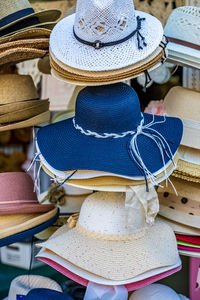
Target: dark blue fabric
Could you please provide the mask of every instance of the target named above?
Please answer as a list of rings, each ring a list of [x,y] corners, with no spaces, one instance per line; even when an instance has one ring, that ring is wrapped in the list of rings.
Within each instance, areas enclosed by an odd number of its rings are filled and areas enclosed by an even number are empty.
[[[54,223],[55,223],[59,216],[59,210],[58,213],[52,218],[46,222],[43,223],[35,227],[25,231],[15,234],[5,238],[0,239],[0,247],[1,247],[15,243],[23,240],[27,238],[29,238],[38,233],[44,230],[49,227]]]
[[[0,37],[22,29],[24,29],[30,26],[39,24],[40,22],[38,18],[36,17],[31,17],[29,18],[28,18],[18,22],[11,26],[7,27],[7,28],[0,31]]]
[[[72,119],[68,119],[42,128],[38,131],[37,138],[37,142],[41,153],[47,162],[54,168],[61,171],[74,170],[80,169],[104,171],[127,176],[143,176],[143,174],[129,154],[129,144],[132,136],[127,136],[123,138],[108,138],[104,139],[91,136],[87,136],[83,134],[73,126]],[[79,93],[76,104],[76,123],[86,129],[100,133],[120,133],[131,130],[135,130],[140,123],[141,118],[141,114],[138,96],[134,90],[129,86],[123,83],[118,84],[98,87],[87,87]],[[168,142],[173,155],[176,153],[182,137],[183,127],[182,122],[179,118],[167,117],[165,122],[161,124],[156,124],[151,127],[158,131]],[[160,152],[154,141],[143,135],[139,135],[137,139],[142,158],[149,171],[154,173],[163,167],[163,164]],[[154,119],[152,115],[144,113],[143,115],[145,124],[150,123]],[[155,116],[155,121],[162,121],[163,117],[159,116]],[[169,162],[169,157],[165,156],[165,163]]]
[[[34,13],[34,12],[33,8],[29,7],[31,8],[26,8],[19,11],[17,11],[1,19],[0,20],[0,28],[4,27],[5,26],[22,18]]]
[[[33,289],[25,296],[23,300],[72,300],[74,299],[67,294],[66,294],[53,290],[42,288],[36,288],[38,289]]]

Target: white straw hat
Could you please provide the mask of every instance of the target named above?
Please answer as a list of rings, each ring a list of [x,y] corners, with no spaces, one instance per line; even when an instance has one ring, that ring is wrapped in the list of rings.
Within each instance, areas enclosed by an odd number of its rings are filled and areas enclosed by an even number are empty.
[[[132,219],[133,223],[131,227],[127,225],[127,212],[125,208],[125,193],[120,193],[98,192],[89,196],[83,203],[78,221],[74,229],[67,230],[62,234],[50,239],[43,243],[37,246],[43,247],[82,269],[107,279],[116,280],[125,280],[139,275],[150,270],[176,264],[178,260],[178,255],[176,241],[174,234],[169,226],[161,222],[156,223],[153,227],[145,225],[144,209],[140,201],[137,201],[137,197],[134,198],[136,207],[133,210]],[[72,226],[75,220],[72,218]]]
[[[50,37],[50,49],[54,56],[63,63],[73,68],[88,71],[104,71],[120,69],[134,64],[146,58],[157,48],[161,41],[163,36],[163,29],[159,20],[148,14],[134,9],[134,5],[132,0],[103,0],[77,0],[76,14],[71,15],[61,20],[54,28]]]
[[[27,295],[30,290],[37,288],[46,288],[57,291],[62,292],[62,289],[59,284],[55,281],[47,277],[36,275],[22,275],[24,276],[19,276],[14,279],[11,283],[8,296],[3,300],[16,300],[16,296],[19,295]]]

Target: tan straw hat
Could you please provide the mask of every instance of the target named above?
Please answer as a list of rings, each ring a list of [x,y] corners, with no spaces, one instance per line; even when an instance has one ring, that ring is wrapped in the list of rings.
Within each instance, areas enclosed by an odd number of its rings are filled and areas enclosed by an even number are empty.
[[[16,41],[24,39],[41,38],[49,38],[51,31],[51,30],[44,28],[32,28],[30,29],[25,29],[21,31],[8,36],[3,36],[5,37],[0,38],[0,44],[6,43],[9,42]]]
[[[178,260],[178,256],[175,236],[169,226],[161,222],[156,223],[153,227],[145,225],[145,221],[144,211],[139,201],[137,203],[137,208],[132,216],[133,226],[127,226],[125,203],[125,193],[113,193],[97,192],[86,198],[81,208],[80,214],[77,224],[75,219],[71,218],[69,221],[71,226],[75,225],[75,227],[37,246],[43,247],[80,268],[101,277],[112,280],[124,280],[135,277],[153,269],[176,264]]]
[[[48,99],[44,100],[42,100],[36,99],[38,100],[33,100],[23,101],[12,103],[1,105],[0,106],[0,118],[3,115],[8,114],[12,114],[22,110],[27,109],[34,107],[38,105],[40,106],[40,104],[47,105],[49,101]]]
[[[29,48],[47,50],[49,46],[49,38],[34,38],[32,39],[23,39],[15,41],[8,42],[1,44],[0,45],[0,52],[2,53],[10,49],[14,49],[19,48],[23,46],[23,48]]]
[[[168,93],[164,99],[164,103],[166,106],[167,111],[167,115],[177,117],[183,120],[183,137],[181,143],[182,145],[198,149],[200,149],[200,120],[199,115],[200,117],[200,93],[192,90],[181,87],[173,87]]]
[[[100,176],[95,178],[81,179],[71,179],[67,180],[66,184],[69,185],[80,188],[84,188],[90,190],[104,191],[108,191],[125,192],[127,188],[127,186],[135,186],[145,184],[145,180],[132,180],[125,178],[114,176]],[[48,169],[46,165],[42,164],[42,167],[45,172],[51,177],[55,179],[55,174]],[[168,167],[166,171],[167,171],[167,176],[171,176],[169,175],[173,172],[174,166],[172,162]],[[165,176],[164,172],[161,172],[161,173],[157,175],[157,179],[161,182],[165,180]],[[57,181],[63,182],[65,177],[60,178],[56,177]],[[176,154],[174,158],[175,165],[177,162],[178,158],[178,154]],[[66,176],[64,171],[62,176]]]
[[[160,206],[159,214],[164,217],[170,220],[186,225],[200,229],[200,184],[186,181],[177,178],[173,178],[172,181],[174,185],[178,195],[178,197],[175,193],[174,189],[170,184],[168,187],[160,188],[159,187],[158,191]]]
[[[36,25],[40,23],[43,23],[51,21],[55,21],[60,17],[61,13],[59,10],[46,10],[38,12],[34,12],[34,11],[30,4],[28,0],[2,0],[0,3],[0,34],[1,36],[8,33],[12,33],[16,31],[27,27],[31,25]]]
[[[44,112],[48,111],[49,107],[49,102],[47,101],[40,100],[36,101],[35,105],[25,108],[14,111],[6,114],[0,115],[0,124],[10,123],[20,121],[27,120],[27,119],[38,115]],[[17,104],[19,104],[18,102]]]

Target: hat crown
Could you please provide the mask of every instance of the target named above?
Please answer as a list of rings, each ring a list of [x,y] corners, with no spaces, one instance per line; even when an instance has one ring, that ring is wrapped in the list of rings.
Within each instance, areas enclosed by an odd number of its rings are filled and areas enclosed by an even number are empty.
[[[32,78],[31,76],[27,75],[6,74],[4,75],[0,75],[0,104],[6,104],[21,101],[29,100],[38,99],[38,94]]]
[[[200,45],[200,9],[199,7],[191,6],[186,6],[182,7],[179,7],[173,10],[168,20],[164,29],[164,34],[169,37],[178,39],[186,41],[192,43]]]
[[[12,203],[12,201],[17,201],[21,202],[30,200],[34,200],[37,201],[37,196],[35,192],[33,192],[34,188],[33,182],[31,178],[28,174],[21,172],[10,172],[6,173],[1,173],[0,176],[0,206],[2,202]]]
[[[125,0],[121,1],[115,0],[87,0],[83,1],[79,0],[77,2],[76,14],[74,26],[75,31],[78,36],[83,39],[90,42],[100,41],[103,42],[111,42],[116,41],[122,39],[126,37],[136,29],[137,25],[134,7],[133,0]]]
[[[28,0],[1,0],[0,3],[0,19],[1,19],[19,11],[24,9],[31,8],[32,8]]]
[[[141,113],[139,100],[137,95],[133,88],[126,84],[122,83],[112,85],[95,87],[88,87],[82,90],[77,97],[75,117],[75,122],[85,130],[88,130],[99,133],[119,133],[126,132],[131,130],[135,130],[141,121]]]
[[[88,231],[103,235],[111,235],[120,236],[132,234],[136,233],[140,231],[144,228],[145,222],[144,212],[142,206],[138,200],[138,209],[136,209],[131,218],[134,220],[134,226],[127,226],[127,217],[125,207],[125,193],[113,192],[96,192],[86,198],[81,208],[80,215],[78,220],[78,224]]]

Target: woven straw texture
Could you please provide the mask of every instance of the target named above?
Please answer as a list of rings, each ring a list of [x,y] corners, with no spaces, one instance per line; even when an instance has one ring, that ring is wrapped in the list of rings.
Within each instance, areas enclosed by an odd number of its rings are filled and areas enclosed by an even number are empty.
[[[190,175],[186,174],[188,173],[179,172],[175,170],[172,174],[173,177],[174,175],[174,177],[182,179],[187,181],[196,183],[200,183],[200,178],[198,177],[194,177]]]
[[[113,233],[119,236],[132,231],[127,230],[125,219],[125,213],[124,196],[120,193],[95,193],[86,199],[82,206],[79,219],[82,225],[85,229],[92,228],[94,232],[105,235],[105,240],[101,238],[99,239],[97,234],[96,238],[91,237],[80,233],[76,228],[66,232],[39,245],[46,248],[79,267],[85,270],[107,279],[116,280],[125,280],[136,276],[152,269],[176,264],[178,259],[175,236],[168,226],[162,223],[158,223],[153,226],[148,228],[144,235],[138,236],[133,234],[132,239],[125,241],[118,241],[106,240],[106,236]]]
[[[85,10],[86,4],[83,0],[77,7],[76,17],[72,15],[65,18],[58,23],[53,30],[50,39],[50,47],[53,54],[61,61],[67,65],[79,69],[89,71],[99,71],[114,70],[128,66],[148,57],[158,46],[163,37],[163,30],[159,21],[155,18],[143,12],[134,11],[132,2],[128,1],[117,5],[116,1],[112,0],[107,1],[103,6],[99,2],[95,3],[91,0],[87,3],[87,11]],[[127,36],[136,28],[136,20],[134,14],[146,19],[142,24],[141,33],[145,38],[147,46],[139,50],[136,35],[127,41],[116,46],[104,47],[97,51],[93,47],[82,44],[76,40],[73,34],[73,25],[75,21],[75,30],[80,38],[91,41],[100,40],[104,42],[109,42],[114,40],[118,40]],[[88,6],[91,10],[88,11]],[[125,20],[123,15],[126,15]],[[97,17],[97,10],[99,15]]]
[[[21,214],[13,215],[1,216],[0,225],[0,239],[4,238],[17,233],[27,230],[43,223],[47,221],[56,215],[58,210],[57,207],[49,212],[45,213],[35,214],[37,213],[31,214]]]
[[[15,0],[1,0],[0,7],[0,18],[2,18],[17,11],[28,8],[32,7],[31,6],[28,0],[19,0],[21,1]]]
[[[34,101],[28,100],[30,101],[25,101],[13,103],[8,104],[0,105],[0,116],[5,114],[9,114],[14,112],[16,113],[21,110],[33,107],[34,106],[40,105],[42,102],[45,106],[45,103],[48,103],[48,100],[32,100]]]
[[[16,48],[21,47],[23,44],[23,48],[33,48],[37,49],[48,50],[49,44],[49,39],[47,38],[40,38],[38,39],[30,39],[14,41],[9,42],[1,44],[0,45],[0,50],[1,54],[5,51],[9,50],[10,49],[14,49],[16,52]]]
[[[35,28],[31,29],[27,29],[14,34],[10,36],[5,37],[1,37],[0,40],[0,44],[3,44],[9,42],[16,41],[29,38],[29,39],[34,38],[49,38],[51,31],[47,29],[43,28]]]
[[[38,99],[38,94],[35,86],[31,77],[32,76],[25,75],[7,74],[3,74],[5,75],[0,75],[0,104],[5,104],[24,101],[29,100]]]

